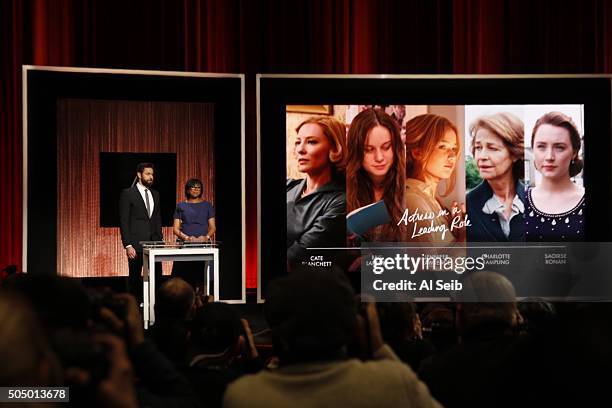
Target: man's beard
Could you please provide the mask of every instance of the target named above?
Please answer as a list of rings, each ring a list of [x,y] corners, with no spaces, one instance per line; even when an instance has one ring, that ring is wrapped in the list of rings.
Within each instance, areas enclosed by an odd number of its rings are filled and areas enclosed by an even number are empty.
[[[150,180],[146,181],[142,179],[141,178],[141,183],[146,187],[151,187],[153,184],[153,180]]]

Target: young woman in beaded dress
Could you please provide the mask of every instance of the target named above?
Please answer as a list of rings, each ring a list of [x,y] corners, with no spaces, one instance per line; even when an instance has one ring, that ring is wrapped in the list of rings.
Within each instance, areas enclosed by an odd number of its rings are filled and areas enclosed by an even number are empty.
[[[572,179],[582,171],[583,163],[579,156],[581,145],[581,138],[578,129],[570,117],[560,112],[550,112],[537,119],[532,134],[532,144],[535,167],[541,175],[541,179],[536,186],[528,190],[525,217],[525,236],[527,241],[555,242],[562,241],[582,241],[585,236],[584,213],[586,204],[584,188],[576,184]]]

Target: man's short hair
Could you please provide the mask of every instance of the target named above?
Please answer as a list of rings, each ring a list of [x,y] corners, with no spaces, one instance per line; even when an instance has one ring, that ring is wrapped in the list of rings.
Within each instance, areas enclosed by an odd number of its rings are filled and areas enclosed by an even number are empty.
[[[404,339],[408,330],[413,335],[412,330],[414,322],[417,316],[416,306],[412,303],[408,302],[381,302],[376,304],[382,333],[385,340],[389,342],[396,341],[400,341]]]
[[[143,163],[139,163],[136,170],[138,173],[142,173],[143,172],[145,168],[149,168],[154,169],[154,167],[153,163],[145,162]]]
[[[476,271],[467,276],[463,281],[464,291],[467,293],[457,299],[461,301],[460,313],[465,330],[485,324],[495,323],[502,324],[511,325],[515,322],[515,318],[517,313],[516,294],[514,287],[508,279],[499,273],[487,271]]]
[[[356,309],[353,289],[344,273],[338,270],[318,270],[311,268],[307,270],[299,269],[294,271],[288,276],[271,282],[268,287],[267,297],[264,309],[267,321],[275,335],[281,338],[291,353],[307,358],[323,358],[339,350],[350,342],[356,321]]]
[[[172,278],[163,284],[159,288],[155,305],[155,311],[157,319],[175,319],[179,320],[187,318],[195,301],[195,294],[192,286],[181,278]]]

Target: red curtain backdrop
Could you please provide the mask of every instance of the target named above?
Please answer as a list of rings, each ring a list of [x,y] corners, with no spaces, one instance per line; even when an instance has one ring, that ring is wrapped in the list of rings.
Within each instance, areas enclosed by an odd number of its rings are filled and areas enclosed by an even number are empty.
[[[257,251],[256,230],[256,164],[255,73],[324,73],[355,74],[392,73],[498,74],[509,73],[612,73],[612,6],[606,0],[588,0],[558,3],[526,0],[419,0],[415,1],[393,0],[201,0],[107,1],[85,0],[15,0],[0,2],[1,49],[0,120],[0,267],[13,263],[21,265],[22,189],[21,64],[246,73],[247,259],[247,288],[256,286]]]

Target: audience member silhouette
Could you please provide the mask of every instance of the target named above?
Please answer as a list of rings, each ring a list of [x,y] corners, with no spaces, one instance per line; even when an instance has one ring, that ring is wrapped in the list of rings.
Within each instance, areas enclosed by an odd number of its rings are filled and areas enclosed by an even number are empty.
[[[197,311],[191,324],[191,333],[188,352],[189,364],[187,375],[196,390],[201,400],[206,402],[206,406],[221,407],[224,392],[229,384],[246,373],[253,373],[261,370],[263,365],[258,355],[248,323],[238,315],[231,305],[217,302],[206,304]]]
[[[372,406],[385,407],[405,406],[434,407],[440,406],[431,396],[427,388],[407,365],[401,363],[388,345],[384,344],[374,304],[365,304],[364,317],[368,324],[357,326],[357,312],[352,288],[344,274],[331,270],[302,270],[269,284],[265,308],[267,321],[283,346],[278,369],[243,377],[229,386],[224,398],[224,407],[281,407],[292,406],[309,407],[332,406],[368,407]],[[374,360],[365,362],[347,356],[346,350],[354,335],[356,327],[369,327],[368,335]]]
[[[516,368],[514,364],[518,355],[518,338],[515,334],[515,329],[520,320],[515,300],[516,296],[511,282],[497,273],[483,271],[472,273],[463,283],[469,298],[457,304],[456,313],[456,324],[459,336],[459,343],[447,350],[430,357],[421,363],[419,375],[429,387],[434,397],[446,407],[482,407],[503,406],[506,402],[505,395],[516,391],[516,379],[511,378]]]
[[[187,341],[189,333],[188,322],[191,318],[191,314],[195,304],[195,293],[193,287],[187,282],[180,278],[171,278],[160,286],[157,292],[155,306],[155,323],[150,329],[147,334],[150,339],[154,342],[162,353],[179,368],[184,368],[187,364],[186,358]]]

